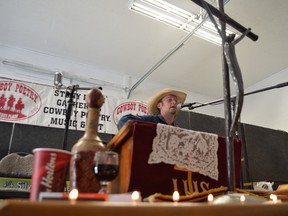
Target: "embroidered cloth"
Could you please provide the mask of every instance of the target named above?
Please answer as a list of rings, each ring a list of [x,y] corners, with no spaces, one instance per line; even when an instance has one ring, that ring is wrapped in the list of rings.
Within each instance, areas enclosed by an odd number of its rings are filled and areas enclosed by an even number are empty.
[[[218,145],[218,135],[209,133],[194,131],[168,125],[161,124],[157,124],[157,134],[153,140],[152,151],[149,156],[148,164],[162,163],[161,162],[173,165],[177,165],[178,167],[185,168],[193,172],[197,172],[213,179],[218,180],[219,173],[218,168],[218,159],[217,155]]]

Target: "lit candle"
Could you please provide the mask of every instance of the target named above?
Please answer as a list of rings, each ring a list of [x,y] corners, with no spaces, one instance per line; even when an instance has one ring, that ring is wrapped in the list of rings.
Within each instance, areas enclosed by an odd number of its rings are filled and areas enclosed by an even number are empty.
[[[68,197],[72,204],[75,204],[78,197],[79,192],[78,191],[77,189],[72,189],[70,192]]]
[[[241,204],[244,204],[245,200],[246,199],[244,195],[242,195],[241,194],[240,199]]]
[[[264,203],[269,204],[273,204],[282,203],[282,201],[278,199],[278,197],[274,194],[270,194],[269,199],[270,197],[270,200]]]
[[[131,195],[131,197],[133,204],[137,204],[137,202],[141,200],[141,196],[140,192],[136,191],[133,191]]]
[[[274,194],[270,194],[270,199],[274,202],[272,203],[277,203],[277,196]]]
[[[180,196],[178,191],[174,191],[173,195],[172,198],[173,196],[174,205],[178,205],[178,203]]]
[[[212,194],[209,194],[207,198],[208,204],[211,205],[213,201],[214,198]]]

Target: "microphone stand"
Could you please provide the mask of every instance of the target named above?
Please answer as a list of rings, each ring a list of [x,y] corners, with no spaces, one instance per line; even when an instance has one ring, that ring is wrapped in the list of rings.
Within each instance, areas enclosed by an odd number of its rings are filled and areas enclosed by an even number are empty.
[[[234,146],[233,139],[240,116],[242,108],[244,95],[244,87],[241,72],[237,60],[235,52],[235,45],[246,36],[254,41],[258,40],[258,36],[253,34],[250,30],[245,28],[225,14],[223,0],[218,0],[219,10],[203,0],[191,0],[206,10],[218,33],[222,39],[222,63],[223,87],[224,99],[225,121],[226,158],[227,160],[227,182],[228,190],[227,194],[219,196],[213,200],[213,203],[219,204],[224,203],[239,203],[240,196],[244,196],[246,202],[261,203],[265,200],[247,195],[240,194],[236,192],[236,188],[234,158]],[[229,80],[229,72],[233,79],[237,96],[235,101],[236,107],[232,122],[231,107],[231,100]],[[234,40],[235,34],[232,34],[226,37],[226,23],[243,33],[243,35]],[[219,29],[213,15],[218,17],[221,29]]]
[[[66,92],[66,98],[68,95],[70,96],[68,102],[68,106],[65,118],[65,126],[64,133],[63,144],[62,148],[63,150],[67,150],[67,142],[69,126],[70,121],[71,117],[72,107],[74,104],[73,100],[74,94],[74,93],[77,89],[78,86],[77,85],[73,85],[71,88],[71,92]],[[68,89],[70,89],[69,86]]]
[[[238,127],[237,129],[236,133],[237,139],[239,135],[242,139],[243,148],[243,152],[246,164],[246,174],[248,182],[251,182],[250,178],[249,169],[249,165],[246,159],[249,157],[247,155],[246,140],[243,126],[242,124],[238,124],[238,126],[239,128],[240,126],[240,132],[239,129]],[[288,82],[284,82],[284,83],[277,84],[269,87],[264,88],[249,92],[244,94],[244,96],[246,96],[262,92],[279,88],[286,87],[288,86]],[[191,110],[209,105],[217,105],[224,102],[224,99],[219,99],[217,100],[216,100],[198,105],[194,105],[198,103],[189,103],[191,104],[189,108],[188,106],[188,109]],[[232,110],[234,110],[235,106],[235,100],[236,96],[233,96],[229,99],[231,99],[232,105]]]
[[[284,82],[276,85],[264,88],[250,92],[244,94],[244,96],[246,96],[262,92],[278,88],[280,88],[288,86],[288,82]],[[194,101],[194,103],[191,103],[191,106],[187,108],[190,110],[191,110],[202,107],[209,105],[217,105],[225,101],[223,100],[225,99],[219,99],[217,100],[213,100],[213,101],[197,105],[196,106]],[[231,99],[231,101],[235,100],[236,96],[232,96]]]
[[[192,1],[199,6],[205,9],[206,9],[207,6],[209,11],[206,12],[210,12],[215,16],[221,20],[221,22],[224,22],[228,24],[239,31],[239,32],[243,33],[247,31],[247,28],[246,28],[239,23],[234,20],[226,14],[224,12],[224,8],[218,7],[221,9],[219,10],[210,4],[203,0],[190,0]],[[249,32],[246,36],[252,40],[254,41],[258,40],[258,36],[251,32]],[[223,7],[224,4],[223,3],[223,0],[219,0],[219,6],[221,3]]]

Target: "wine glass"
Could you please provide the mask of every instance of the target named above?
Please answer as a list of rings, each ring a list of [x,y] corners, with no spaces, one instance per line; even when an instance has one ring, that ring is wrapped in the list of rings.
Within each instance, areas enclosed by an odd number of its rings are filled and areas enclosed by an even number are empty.
[[[119,159],[118,154],[117,152],[107,151],[99,151],[95,153],[94,160],[94,170],[93,170],[96,177],[100,183],[101,184],[101,188],[98,193],[105,194],[109,194],[109,190],[108,187],[109,183],[117,177],[119,168]]]

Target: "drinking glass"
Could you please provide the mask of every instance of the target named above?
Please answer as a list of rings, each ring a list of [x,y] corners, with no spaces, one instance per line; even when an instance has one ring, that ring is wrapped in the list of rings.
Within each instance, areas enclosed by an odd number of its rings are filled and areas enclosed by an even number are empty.
[[[94,173],[97,179],[100,183],[101,184],[101,188],[98,193],[105,194],[109,194],[109,190],[108,187],[109,183],[117,177],[119,168],[119,159],[118,154],[117,152],[107,151],[99,151],[95,153],[94,160]]]

